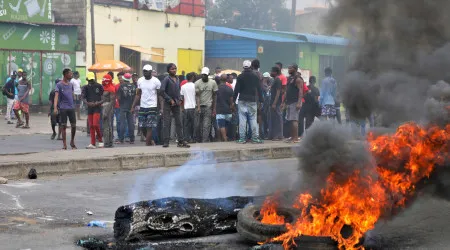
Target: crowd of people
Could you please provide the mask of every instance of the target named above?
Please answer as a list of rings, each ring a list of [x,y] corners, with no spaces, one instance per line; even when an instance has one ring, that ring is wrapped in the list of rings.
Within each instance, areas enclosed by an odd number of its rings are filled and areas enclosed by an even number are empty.
[[[316,85],[316,76],[310,76],[307,84],[302,77],[297,64],[291,64],[288,68],[288,77],[282,74],[283,63],[275,63],[270,72],[261,73],[259,60],[250,61],[246,60],[241,73],[222,74],[220,68],[216,68],[215,73],[211,74],[209,68],[204,67],[199,74],[192,72],[187,74],[177,75],[177,67],[174,63],[167,64],[167,73],[158,76],[151,65],[144,65],[141,75],[122,72],[116,74],[119,84],[113,84],[114,73],[110,72],[97,81],[94,72],[87,72],[87,85],[81,86],[78,72],[73,72],[69,69],[64,69],[62,79],[57,81],[49,96],[51,125],[53,133],[51,139],[63,140],[63,149],[67,149],[66,130],[69,121],[71,134],[69,146],[76,150],[75,139],[77,120],[81,120],[80,105],[87,106],[87,132],[91,140],[88,149],[103,148],[112,148],[114,144],[135,143],[136,136],[148,146],[161,145],[168,148],[171,141],[175,141],[178,147],[189,148],[190,144],[217,141],[235,141],[241,144],[250,143],[261,144],[263,140],[284,141],[288,143],[297,143],[303,134],[313,123],[317,116],[323,119],[340,119],[340,105],[337,88],[337,83],[330,68],[325,69],[325,77],[322,81],[320,92]],[[21,70],[13,73],[2,90],[7,99],[7,123],[12,125],[11,112],[17,119],[16,128],[29,128],[29,98],[31,87],[25,71]],[[26,118],[24,124],[20,114]]]

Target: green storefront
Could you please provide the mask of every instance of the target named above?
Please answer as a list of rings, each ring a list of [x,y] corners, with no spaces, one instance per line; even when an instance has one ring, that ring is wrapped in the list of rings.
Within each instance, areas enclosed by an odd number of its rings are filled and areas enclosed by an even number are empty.
[[[11,72],[20,69],[28,72],[28,78],[32,85],[32,105],[42,105],[48,103],[48,96],[54,85],[56,79],[61,78],[62,70],[67,67],[75,69],[75,52],[77,45],[77,27],[73,25],[53,23],[52,8],[52,0],[0,0],[0,86],[4,85]],[[0,100],[0,105],[5,105],[5,99],[3,96]]]
[[[329,66],[333,69],[335,78],[339,81],[343,78],[349,60],[348,56],[351,51],[348,40],[340,37],[325,36],[309,34],[263,30],[251,29],[244,29],[242,30],[260,34],[264,34],[286,38],[297,39],[299,43],[280,43],[264,41],[258,41],[258,46],[261,47],[263,52],[258,54],[258,58],[261,62],[261,68],[266,71],[270,70],[274,62],[279,61],[286,63],[297,63],[301,69],[309,71],[310,76],[315,75],[320,82],[324,75],[324,69]]]

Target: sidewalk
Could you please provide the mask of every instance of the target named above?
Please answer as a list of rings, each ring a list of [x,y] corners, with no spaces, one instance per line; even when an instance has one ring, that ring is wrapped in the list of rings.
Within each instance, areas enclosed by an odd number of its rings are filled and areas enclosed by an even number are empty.
[[[26,178],[29,169],[35,168],[39,175],[49,175],[75,173],[106,171],[133,170],[147,168],[168,167],[179,166],[191,161],[204,164],[215,163],[288,158],[294,157],[291,145],[281,142],[266,141],[265,144],[258,145],[248,144],[241,145],[234,142],[220,143],[192,144],[190,149],[177,148],[175,144],[166,149],[160,146],[148,147],[135,145],[132,147],[127,145],[110,149],[103,149],[89,150],[83,149],[62,151],[53,149],[60,146],[60,142],[51,141],[44,136],[37,136],[41,134],[52,134],[48,115],[33,113],[30,120],[30,129],[19,129],[12,125],[7,125],[5,121],[0,123],[0,136],[7,137],[2,140],[7,143],[7,138],[11,138],[8,145],[1,145],[8,148],[11,153],[0,155],[0,176],[10,178]],[[81,131],[85,126],[86,120],[80,120],[77,125]],[[43,150],[33,151],[31,146],[39,147]],[[16,154],[22,148],[30,150],[23,150],[25,154]]]
[[[22,155],[6,155],[0,156],[0,175],[9,178],[25,178],[28,172],[31,168],[35,168],[39,175],[53,175],[75,173],[106,171],[135,170],[147,168],[170,167],[183,165],[189,162],[193,161],[198,164],[216,163],[288,158],[295,157],[290,145],[283,143],[270,141],[260,145],[247,144],[241,145],[233,142],[223,143],[193,144],[191,149],[187,149],[177,148],[175,144],[168,148],[163,148],[159,146],[151,147],[129,147],[106,149],[87,150],[83,149],[62,151],[52,151]]]

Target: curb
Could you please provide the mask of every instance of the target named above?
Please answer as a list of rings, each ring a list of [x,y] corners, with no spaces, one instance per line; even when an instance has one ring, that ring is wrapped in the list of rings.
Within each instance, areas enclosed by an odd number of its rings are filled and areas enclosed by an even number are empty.
[[[71,160],[42,161],[28,162],[16,162],[0,164],[1,174],[4,178],[15,179],[26,178],[29,170],[33,168],[37,170],[39,176],[98,172],[111,171],[125,171],[151,168],[172,167],[180,166],[189,161],[195,161],[203,164],[214,163],[239,162],[245,161],[264,160],[291,158],[295,157],[294,151],[288,146],[276,146],[278,147],[252,148],[237,150],[219,150],[203,151],[195,150],[188,152],[174,152],[162,154],[160,153],[135,154],[108,156],[87,159]]]

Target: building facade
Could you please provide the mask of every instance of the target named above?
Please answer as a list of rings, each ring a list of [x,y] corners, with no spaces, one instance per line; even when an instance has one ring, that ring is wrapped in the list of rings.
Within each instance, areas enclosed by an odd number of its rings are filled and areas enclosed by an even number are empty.
[[[92,63],[92,57],[95,56],[95,61],[110,60],[120,60],[131,66],[133,71],[139,72],[143,64],[150,63],[160,73],[165,70],[167,63],[177,63],[180,75],[182,71],[188,72],[192,71],[199,72],[204,63],[205,5],[202,0],[191,0],[169,1],[176,3],[168,6],[165,1],[158,0],[150,1],[127,1],[95,0],[94,13],[95,53],[92,54],[90,6],[87,7],[86,30],[86,51],[85,56],[87,69]]]
[[[211,67],[215,67],[228,68],[238,70],[242,69],[242,61],[248,59],[259,59],[261,63],[261,72],[270,71],[271,67],[277,62],[282,62],[285,66],[285,70],[288,65],[294,63],[298,64],[302,71],[302,75],[307,79],[312,75],[316,76],[319,80],[323,77],[325,68],[329,67],[333,68],[335,77],[340,81],[343,77],[348,64],[349,40],[339,37],[317,35],[305,33],[285,32],[265,30],[249,29],[244,29],[236,30],[223,27],[207,26],[206,30],[208,31],[206,43],[206,64]]]
[[[0,7],[0,35],[0,78],[2,82],[0,85],[4,85],[11,72],[16,71],[20,68],[28,72],[28,79],[32,84],[31,100],[33,105],[42,105],[48,103],[48,97],[55,84],[55,79],[61,79],[63,69],[67,67],[74,69],[76,57],[75,52],[78,46],[77,26],[73,24],[61,23],[55,22],[53,7],[53,2],[50,0],[34,0],[22,2],[23,1],[2,0]],[[0,97],[0,105],[5,105],[6,100]]]

